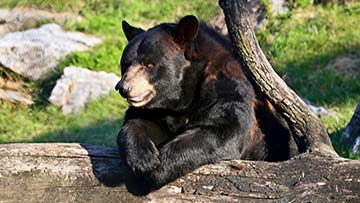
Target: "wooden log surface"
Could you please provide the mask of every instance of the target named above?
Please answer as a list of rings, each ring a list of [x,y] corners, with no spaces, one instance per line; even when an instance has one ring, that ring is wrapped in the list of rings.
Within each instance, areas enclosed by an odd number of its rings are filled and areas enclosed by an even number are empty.
[[[360,161],[350,160],[337,157],[329,157],[306,153],[285,162],[272,163],[259,161],[241,161],[237,160],[225,161],[217,164],[204,166],[182,177],[159,190],[143,196],[137,196],[141,193],[135,180],[129,177],[125,167],[122,163],[115,148],[104,147],[76,144],[47,143],[49,144],[8,144],[0,145],[0,203],[27,202],[27,203],[38,202],[166,202],[291,202],[360,202]]]

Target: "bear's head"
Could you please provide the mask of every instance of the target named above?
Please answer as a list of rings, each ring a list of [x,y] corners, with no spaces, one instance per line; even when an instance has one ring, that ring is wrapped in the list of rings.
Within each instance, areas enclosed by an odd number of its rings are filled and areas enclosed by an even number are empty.
[[[199,32],[199,23],[196,17],[192,16],[185,16],[176,24],[165,23],[156,26],[146,31],[139,28],[133,27],[123,20],[122,25],[124,33],[129,42],[125,48],[121,60],[121,66],[122,78],[116,86],[116,88],[124,98],[126,98],[130,106],[136,107],[151,108],[181,109],[186,107],[191,102],[198,76],[196,70],[193,70],[190,54],[192,49],[192,44]]]

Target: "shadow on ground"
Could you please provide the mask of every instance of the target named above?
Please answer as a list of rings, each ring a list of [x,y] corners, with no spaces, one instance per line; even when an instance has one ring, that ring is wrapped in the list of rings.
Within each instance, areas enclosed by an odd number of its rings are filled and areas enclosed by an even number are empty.
[[[80,142],[82,147],[87,150],[92,164],[93,173],[99,182],[109,187],[113,187],[120,186],[124,184],[130,193],[139,196],[147,194],[149,190],[143,180],[129,172],[120,158],[116,144],[116,140],[117,134],[121,127],[122,122],[122,118],[114,120],[102,120],[94,124],[79,128],[62,129],[45,133],[33,138],[33,142]],[[98,147],[100,146],[108,146],[106,147]]]
[[[292,61],[280,67],[278,71],[280,75],[284,75],[286,83],[294,89],[300,95],[319,105],[327,105],[342,104],[346,103],[350,100],[360,100],[360,74],[355,74],[356,72],[360,72],[360,63],[351,70],[344,68],[335,69],[328,65],[339,57],[350,56],[360,58],[360,45],[354,45],[350,47],[339,48],[331,52],[321,53],[302,61],[300,60]]]
[[[48,132],[41,134],[33,138],[32,142],[75,142],[104,146],[116,146],[116,138],[117,134],[121,127],[122,123],[122,117],[114,120],[101,120],[96,123],[92,124],[82,127],[77,126],[66,129],[62,129]]]

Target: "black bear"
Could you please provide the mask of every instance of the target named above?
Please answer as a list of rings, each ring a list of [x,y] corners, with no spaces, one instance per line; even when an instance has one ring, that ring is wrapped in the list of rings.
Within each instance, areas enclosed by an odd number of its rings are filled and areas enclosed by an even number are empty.
[[[200,23],[195,16],[185,16],[177,23],[163,23],[145,31],[139,28],[133,27],[123,20],[122,27],[129,42],[124,50],[121,60],[122,79],[115,87],[129,103],[122,129],[119,133],[117,140],[121,156],[132,173],[142,177],[149,187],[155,189],[193,170],[202,165],[230,159],[239,159],[277,161],[285,160],[299,153],[287,124],[259,91],[255,90],[244,73],[240,64],[236,59],[231,47],[228,38],[219,34],[204,23]]]

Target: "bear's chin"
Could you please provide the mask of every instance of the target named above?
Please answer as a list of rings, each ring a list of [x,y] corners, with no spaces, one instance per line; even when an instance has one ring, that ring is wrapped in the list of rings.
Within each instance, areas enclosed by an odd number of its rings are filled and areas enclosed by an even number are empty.
[[[130,106],[137,107],[143,107],[149,103],[154,97],[155,96],[155,92],[151,91],[149,91],[139,96],[131,97],[127,98],[127,100]]]

